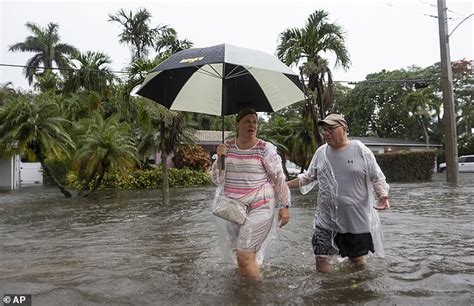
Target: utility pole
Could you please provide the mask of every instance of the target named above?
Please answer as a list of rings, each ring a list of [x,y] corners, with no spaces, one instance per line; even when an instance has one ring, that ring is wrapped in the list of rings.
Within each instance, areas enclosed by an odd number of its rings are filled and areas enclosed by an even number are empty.
[[[447,177],[447,182],[454,184],[457,184],[458,178],[458,160],[457,137],[454,102],[453,99],[452,76],[452,72],[450,56],[449,39],[448,33],[446,1],[444,0],[437,0],[440,44],[441,62],[441,78],[443,98],[443,109],[444,111],[443,120],[445,139],[445,150]]]

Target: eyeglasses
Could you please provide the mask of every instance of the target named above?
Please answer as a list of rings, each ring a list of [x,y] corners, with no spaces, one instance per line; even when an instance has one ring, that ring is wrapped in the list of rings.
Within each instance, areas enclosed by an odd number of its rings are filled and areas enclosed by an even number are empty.
[[[342,125],[339,125],[335,126],[330,126],[332,127],[327,126],[323,127],[322,131],[330,134],[334,133],[337,128],[342,127]]]

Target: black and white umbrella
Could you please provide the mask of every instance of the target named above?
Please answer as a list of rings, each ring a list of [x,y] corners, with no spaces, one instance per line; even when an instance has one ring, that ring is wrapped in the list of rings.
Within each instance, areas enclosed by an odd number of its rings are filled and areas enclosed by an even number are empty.
[[[304,99],[302,87],[297,74],[275,57],[261,51],[233,46],[228,44],[221,44],[205,48],[197,48],[187,49],[176,53],[156,67],[147,75],[137,94],[155,101],[171,110],[194,112],[222,116],[238,113],[243,108],[249,107],[261,112],[273,112]]]

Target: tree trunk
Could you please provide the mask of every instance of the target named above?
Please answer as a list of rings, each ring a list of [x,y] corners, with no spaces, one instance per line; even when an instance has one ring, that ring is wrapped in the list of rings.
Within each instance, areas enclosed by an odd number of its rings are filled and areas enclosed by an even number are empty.
[[[161,142],[160,146],[161,150],[161,154],[162,174],[162,189],[163,195],[162,197],[163,201],[163,205],[166,205],[165,206],[170,204],[169,185],[169,174],[167,162],[168,157],[168,153],[166,149],[165,139],[164,134],[165,136],[165,123],[161,121],[161,132],[160,130],[161,138]]]
[[[286,166],[286,157],[284,152],[278,152],[279,156],[280,155],[282,162],[282,166],[284,173],[287,178],[289,178],[289,174],[287,169]]]
[[[317,102],[317,103],[319,110],[320,119],[323,120],[325,115],[324,103],[323,98],[324,94],[323,89],[322,79],[321,81],[318,75],[318,79],[316,84]]]
[[[425,138],[426,144],[426,149],[429,149],[429,137],[427,129],[421,117],[420,116],[419,120],[422,126]]]
[[[81,188],[78,193],[78,196],[83,196],[84,193],[90,189],[88,187],[93,178],[95,177],[98,171],[98,167],[96,167],[94,171],[89,175],[87,176],[86,181],[82,184]]]
[[[313,125],[313,135],[315,139],[318,146],[318,147],[323,145],[324,143],[321,135],[319,131],[318,120],[319,122],[318,117],[316,112],[314,100],[311,102],[310,103],[310,113]]]
[[[305,97],[306,104],[306,108],[309,112],[309,115],[312,121],[312,124],[313,136],[317,143],[318,147],[324,144],[321,134],[319,133],[318,120],[315,108],[314,97],[310,96],[309,93],[310,88],[307,87],[304,81],[303,73],[301,70],[300,73],[301,82],[303,85],[303,89]]]
[[[162,186],[163,198],[162,196],[163,201],[163,205],[168,205],[170,204],[169,185],[169,171],[167,163],[168,154],[165,152],[161,152],[162,173]]]
[[[42,154],[41,149],[37,148],[36,147],[35,153],[38,159],[38,160],[42,166],[44,171],[51,179],[56,187],[63,193],[66,198],[72,197],[71,193],[66,190],[66,189],[59,181],[54,175],[51,169],[45,162],[44,158]]]
[[[99,188],[103,180],[105,173],[104,167],[103,166],[99,177],[100,178],[98,178],[89,192],[83,195],[83,197],[87,197]]]

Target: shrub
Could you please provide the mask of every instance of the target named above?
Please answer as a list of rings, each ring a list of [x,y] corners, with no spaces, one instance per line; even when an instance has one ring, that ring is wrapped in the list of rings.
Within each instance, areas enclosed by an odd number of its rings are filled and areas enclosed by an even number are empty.
[[[174,154],[173,161],[175,167],[179,169],[188,168],[194,170],[203,171],[207,171],[211,164],[209,155],[201,146],[195,145],[186,145],[177,150]]]
[[[135,170],[131,172],[122,174],[116,173],[107,173],[102,181],[101,188],[132,189],[153,189],[160,188],[162,184],[162,170],[160,166],[152,169],[139,170]],[[169,171],[169,181],[170,187],[193,187],[206,185],[210,185],[212,182],[209,172],[198,171],[187,168],[181,169],[171,168]],[[80,181],[74,173],[70,172],[68,175],[69,187],[76,189],[81,187]]]
[[[434,166],[435,168],[435,157],[436,153],[432,151],[418,151],[414,152],[404,151],[382,154],[375,154],[378,163],[385,175],[388,182],[403,182],[426,181],[430,181],[432,177]]]

